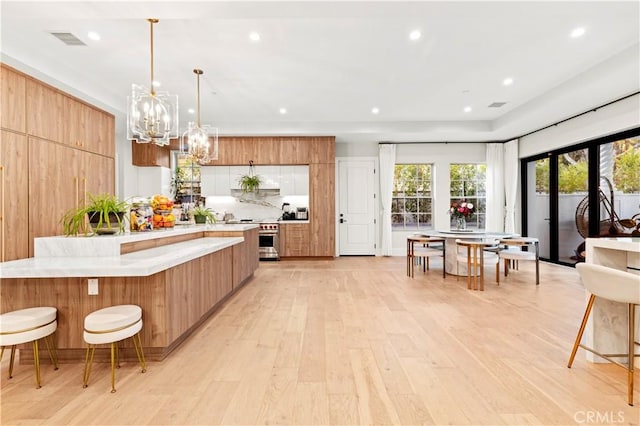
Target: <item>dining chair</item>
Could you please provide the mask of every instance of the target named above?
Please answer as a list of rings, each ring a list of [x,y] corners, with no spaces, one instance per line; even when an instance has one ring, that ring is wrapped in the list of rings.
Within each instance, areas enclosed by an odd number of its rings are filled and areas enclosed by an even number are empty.
[[[445,242],[443,238],[425,236],[423,235],[416,235],[407,237],[407,275],[413,278],[416,262],[421,263],[423,267],[423,272],[429,271],[429,257],[442,257],[443,261],[443,266],[442,270],[444,279],[446,276],[444,261],[446,255]]]
[[[468,289],[484,291],[484,266],[487,264],[495,264],[496,268],[496,281],[499,286],[499,258],[497,254],[490,252],[486,252],[484,248],[497,247],[499,240],[474,241],[456,239],[456,244],[457,252],[456,261],[457,275],[460,276],[459,269],[460,263],[466,264],[467,268],[467,279]]]
[[[536,277],[536,285],[539,285],[539,242],[538,238],[524,237],[501,239],[499,244],[505,248],[499,251],[499,258],[504,261],[504,274],[506,278],[509,272],[509,268],[512,267],[518,270],[519,265],[519,261],[535,261]]]

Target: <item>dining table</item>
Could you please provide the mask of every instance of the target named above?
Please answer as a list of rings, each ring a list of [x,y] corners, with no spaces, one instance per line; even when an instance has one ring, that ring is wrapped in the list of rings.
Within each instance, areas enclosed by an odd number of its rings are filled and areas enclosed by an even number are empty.
[[[467,265],[462,263],[457,266],[457,255],[458,251],[457,247],[456,240],[483,241],[491,241],[510,238],[516,234],[497,232],[490,232],[478,230],[468,229],[466,230],[439,230],[423,234],[434,237],[444,238],[445,242],[446,253],[445,258],[445,269],[446,273],[452,275],[467,276]]]

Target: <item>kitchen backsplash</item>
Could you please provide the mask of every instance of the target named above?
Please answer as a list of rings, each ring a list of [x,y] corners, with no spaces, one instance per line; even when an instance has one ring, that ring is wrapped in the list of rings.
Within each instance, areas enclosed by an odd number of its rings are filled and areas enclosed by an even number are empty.
[[[308,195],[290,195],[288,196],[272,196],[258,197],[254,199],[238,197],[226,196],[207,196],[205,206],[217,213],[219,217],[225,213],[232,213],[236,219],[251,219],[255,221],[261,221],[278,220],[282,215],[282,207],[283,203],[289,203],[292,208],[309,207],[309,199]]]

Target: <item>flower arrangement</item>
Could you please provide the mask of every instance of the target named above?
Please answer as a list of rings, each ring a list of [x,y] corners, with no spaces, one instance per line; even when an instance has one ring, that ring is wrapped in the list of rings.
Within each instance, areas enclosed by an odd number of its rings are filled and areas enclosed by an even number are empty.
[[[472,215],[475,211],[475,207],[472,203],[464,201],[459,202],[461,203],[452,202],[450,208],[449,212],[451,216],[458,218],[467,218]]]

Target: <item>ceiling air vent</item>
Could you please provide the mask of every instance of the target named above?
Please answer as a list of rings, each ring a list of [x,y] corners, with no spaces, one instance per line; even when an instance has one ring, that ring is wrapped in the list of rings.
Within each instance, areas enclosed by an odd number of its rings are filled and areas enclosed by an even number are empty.
[[[490,108],[499,108],[505,105],[507,103],[505,102],[494,102],[487,106]]]
[[[65,32],[51,32],[49,33],[60,40],[64,43],[68,45],[75,46],[82,46],[87,45],[71,33]]]

